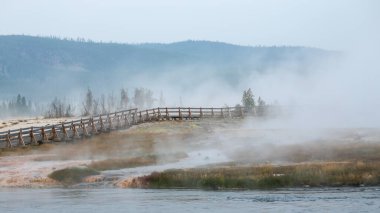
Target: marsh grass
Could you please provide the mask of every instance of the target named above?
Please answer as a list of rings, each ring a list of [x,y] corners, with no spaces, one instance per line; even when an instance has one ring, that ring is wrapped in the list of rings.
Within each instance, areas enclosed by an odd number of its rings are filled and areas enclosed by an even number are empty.
[[[185,170],[169,170],[162,172],[156,172],[144,177],[137,178],[135,182],[148,188],[190,188],[213,189],[265,189],[287,187],[306,187],[337,186],[355,186],[368,185],[366,186],[380,185],[380,163],[370,162],[355,162],[353,163],[331,163],[309,164],[303,164],[284,166],[273,166],[267,165],[263,166],[241,167],[215,168],[209,168],[207,169],[201,168]]]
[[[157,157],[155,156],[146,156],[142,157],[138,157],[126,159],[109,159],[92,162],[92,163],[88,165],[89,168],[94,169],[99,171],[108,170],[115,170],[125,168],[129,168],[149,165],[157,163]]]
[[[131,168],[135,167],[144,166],[160,163],[164,163],[175,162],[188,156],[187,155],[186,153],[178,152],[180,153],[175,153],[160,155],[149,155],[130,158],[115,158],[95,161],[88,165],[88,167],[99,171],[110,170],[114,170],[126,168]]]
[[[74,184],[79,183],[81,182],[83,178],[94,175],[96,175],[100,174],[99,172],[93,169],[85,167],[81,168],[77,167],[70,167],[72,168],[67,168],[60,170],[55,171],[48,175],[48,177],[61,183],[65,185],[70,185]]]
[[[34,145],[21,147],[5,148],[1,148],[0,151],[0,157],[7,156],[16,156],[23,155],[34,154],[37,152],[47,152],[51,150],[56,147],[52,144],[45,144],[38,146],[39,145]]]

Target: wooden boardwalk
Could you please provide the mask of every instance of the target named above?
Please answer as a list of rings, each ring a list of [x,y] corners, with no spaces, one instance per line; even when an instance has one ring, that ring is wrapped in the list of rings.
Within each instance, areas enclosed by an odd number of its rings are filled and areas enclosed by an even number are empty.
[[[221,119],[232,118],[239,118],[244,116],[244,107],[204,108],[178,107],[176,108],[157,108],[140,111],[136,108],[132,109],[124,110],[112,113],[99,115],[51,125],[8,130],[4,132],[0,132],[0,148],[10,148],[19,146],[34,145],[38,145],[43,143],[60,142],[68,142],[94,136],[106,132],[122,129],[126,129],[134,125],[150,122],[170,120],[185,120],[211,118],[217,118]]]

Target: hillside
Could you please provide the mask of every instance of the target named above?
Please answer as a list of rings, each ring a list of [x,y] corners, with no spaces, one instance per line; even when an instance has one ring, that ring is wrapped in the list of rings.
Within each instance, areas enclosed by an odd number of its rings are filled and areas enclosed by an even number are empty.
[[[47,97],[64,94],[68,91],[84,90],[88,87],[101,91],[126,87],[147,87],[154,83],[159,84],[168,80],[175,86],[178,79],[186,79],[187,84],[177,84],[183,89],[190,85],[195,87],[198,82],[208,79],[213,79],[234,86],[245,76],[255,72],[259,73],[275,69],[291,62],[293,71],[306,73],[312,71],[315,67],[316,62],[321,62],[331,59],[336,53],[313,48],[297,47],[258,47],[240,46],[224,43],[204,41],[188,41],[166,44],[134,44],[100,43],[61,39],[13,35],[15,36],[0,36],[0,95],[0,99],[9,98],[20,92],[30,97]]]

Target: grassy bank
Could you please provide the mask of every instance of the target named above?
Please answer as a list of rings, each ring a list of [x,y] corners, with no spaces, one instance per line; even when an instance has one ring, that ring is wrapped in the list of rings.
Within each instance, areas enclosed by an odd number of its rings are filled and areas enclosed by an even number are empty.
[[[155,164],[157,161],[157,157],[152,155],[144,157],[138,157],[126,159],[111,159],[96,161],[88,165],[89,168],[100,171],[105,170],[114,170],[118,169],[135,167],[148,165]]]
[[[201,168],[185,170],[170,170],[158,173],[158,172],[142,177],[135,179],[129,187],[142,186],[148,188],[186,188],[209,189],[262,189],[288,187],[302,187],[341,186],[358,186],[365,185],[367,186],[380,185],[380,163],[370,162],[357,162],[353,163],[332,163],[310,164],[303,164],[284,166],[241,166],[218,168]]]
[[[175,162],[188,156],[186,155],[188,154],[181,152],[177,152],[179,153],[174,153],[163,155],[164,154],[158,155],[150,155],[128,158],[115,158],[96,161],[95,161],[88,165],[89,168],[94,169],[99,171],[110,170],[115,170],[119,169],[137,167],[141,166],[145,166],[155,164],[162,162],[167,163],[171,162]]]
[[[82,179],[89,176],[101,174],[99,172],[93,169],[84,167],[83,168],[75,167],[70,167],[72,168],[68,168],[60,170],[55,171],[48,175],[48,177],[61,183],[65,185],[71,185],[73,184],[82,182]]]
[[[85,167],[72,167],[59,170],[53,172],[48,175],[48,177],[61,183],[64,185],[70,185],[82,182],[85,177],[91,176],[100,174],[100,171],[110,170],[114,170],[126,168],[131,168],[135,167],[151,165],[156,164],[162,161],[166,162],[174,162],[186,157],[188,156],[184,153],[172,153],[174,154],[158,155],[151,155],[129,158],[117,158],[109,159],[94,161]]]

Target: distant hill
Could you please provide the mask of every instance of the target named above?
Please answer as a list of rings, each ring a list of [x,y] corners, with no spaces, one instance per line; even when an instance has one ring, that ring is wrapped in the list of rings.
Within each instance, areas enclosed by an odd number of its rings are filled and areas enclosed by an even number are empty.
[[[100,43],[29,36],[14,35],[10,36],[0,36],[0,98],[9,98],[18,93],[34,97],[48,97],[84,89],[90,87],[100,91],[108,89],[117,89],[121,87],[149,87],[149,84],[166,82],[180,87],[197,86],[197,83],[211,78],[232,86],[239,83],[239,80],[250,74],[267,72],[287,64],[292,64],[292,70],[301,73],[311,72],[319,62],[323,62],[336,56],[337,53],[314,48],[296,47],[259,47],[239,46],[225,43],[205,41],[188,41],[166,44],[134,44]]]

